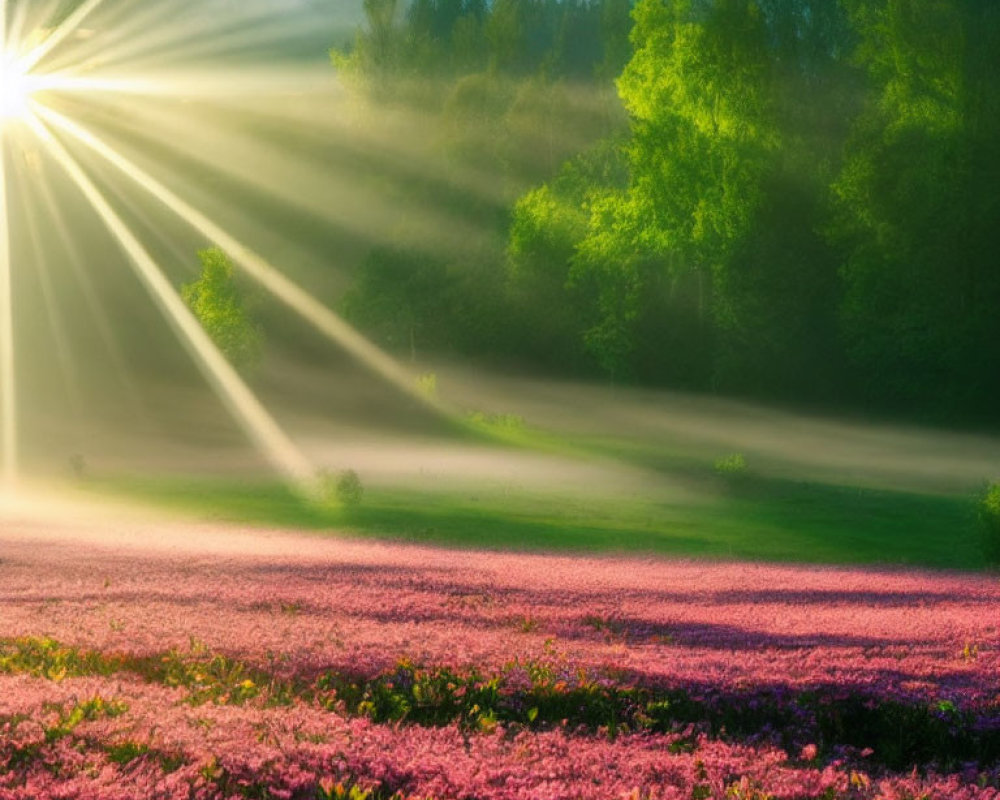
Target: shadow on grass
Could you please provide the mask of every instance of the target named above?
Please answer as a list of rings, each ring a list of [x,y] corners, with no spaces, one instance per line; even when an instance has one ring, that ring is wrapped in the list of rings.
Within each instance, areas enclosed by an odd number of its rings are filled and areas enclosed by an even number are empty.
[[[892,563],[963,569],[978,569],[984,565],[975,530],[971,499],[963,497],[868,489],[745,475],[719,481],[725,485],[722,515],[743,525],[747,531],[773,532],[783,538],[791,535],[796,541],[796,549],[811,559],[844,563]]]
[[[983,563],[975,535],[970,502],[965,498],[844,487],[743,475],[728,480],[707,475],[702,479],[717,499],[706,504],[674,505],[629,499],[592,501],[585,507],[571,500],[520,494],[479,498],[461,493],[423,493],[377,489],[368,491],[361,507],[350,509],[306,501],[281,484],[178,480],[113,480],[91,482],[91,491],[128,497],[203,518],[263,526],[330,532],[465,548],[643,553],[683,556],[834,564],[893,564],[955,569],[980,569]]]
[[[312,531],[339,532],[391,540],[447,545],[465,548],[510,550],[630,551],[712,555],[711,543],[692,535],[659,532],[650,527],[652,520],[614,519],[603,514],[591,520],[568,509],[563,515],[553,514],[552,502],[536,506],[530,501],[512,501],[517,511],[498,507],[495,497],[481,502],[468,496],[399,492],[367,491],[363,506],[350,509],[309,502],[281,484],[175,480],[123,480],[91,482],[91,491],[122,496],[206,519]]]

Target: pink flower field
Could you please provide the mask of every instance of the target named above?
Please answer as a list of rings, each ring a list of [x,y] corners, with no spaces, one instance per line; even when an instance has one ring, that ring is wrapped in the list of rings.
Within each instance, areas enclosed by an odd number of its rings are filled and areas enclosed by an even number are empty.
[[[748,800],[808,798],[1000,798],[1000,582],[993,576],[920,572],[472,552],[187,526],[116,523],[100,530],[79,525],[9,522],[0,536],[0,798],[463,798],[662,798]]]

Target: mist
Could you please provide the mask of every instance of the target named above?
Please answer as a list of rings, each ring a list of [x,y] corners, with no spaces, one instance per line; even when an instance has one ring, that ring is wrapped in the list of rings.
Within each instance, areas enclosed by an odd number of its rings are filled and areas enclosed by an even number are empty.
[[[996,436],[948,429],[982,418],[975,385],[957,399],[882,394],[848,350],[834,353],[831,308],[801,307],[792,317],[783,297],[753,320],[741,314],[767,300],[769,275],[751,279],[762,252],[790,264],[807,258],[814,301],[828,302],[833,249],[794,226],[777,250],[769,244],[768,219],[741,207],[725,208],[732,242],[665,253],[649,227],[647,240],[613,242],[642,208],[637,126],[655,124],[638,109],[631,65],[648,54],[624,7],[534,10],[534,38],[503,40],[491,11],[333,3],[174,3],[144,6],[108,0],[51,17],[25,5],[9,7],[9,39],[48,23],[59,39],[40,58],[54,78],[34,95],[36,117],[4,123],[17,415],[7,414],[24,473],[54,477],[149,475],[267,480],[356,469],[371,486],[435,493],[491,491],[658,499],[668,503],[720,503],[715,464],[738,455],[757,478],[955,497],[973,493],[998,470]],[[232,374],[177,306],[164,317],[152,302],[199,280],[199,251],[223,245],[263,348],[252,371]],[[826,93],[850,106],[861,76],[835,49],[864,35],[837,15],[809,55],[811,67],[838,81]],[[829,148],[850,130],[812,132],[793,147]],[[765,26],[800,11],[770,10]],[[790,218],[788,224],[819,226],[823,220]],[[791,86],[805,67],[786,65]],[[163,282],[155,291],[143,276],[155,272]],[[804,176],[792,193],[812,192]],[[131,270],[136,254],[149,271]]]

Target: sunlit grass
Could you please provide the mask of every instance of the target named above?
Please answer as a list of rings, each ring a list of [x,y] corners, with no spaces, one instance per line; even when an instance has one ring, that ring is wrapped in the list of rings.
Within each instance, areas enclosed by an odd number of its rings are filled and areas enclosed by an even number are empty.
[[[940,568],[977,569],[983,567],[967,498],[842,487],[777,479],[748,478],[730,484],[705,478],[719,494],[716,502],[678,506],[648,498],[589,498],[523,490],[450,490],[446,487],[432,493],[378,487],[366,489],[363,506],[351,509],[308,502],[279,483],[180,479],[110,479],[93,482],[89,490],[126,497],[205,520],[316,531],[328,535],[357,535],[464,548],[643,553],[688,557],[838,564],[895,564]]]
[[[201,519],[475,549],[651,554],[681,557],[832,564],[890,564],[952,569],[983,569],[985,562],[976,525],[975,498],[960,491],[901,489],[851,481],[849,471],[837,470],[832,477],[796,477],[791,462],[717,450],[703,443],[656,440],[627,435],[573,435],[531,425],[515,414],[470,413],[462,422],[453,446],[491,447],[495,476],[474,478],[446,473],[419,481],[419,489],[360,471],[366,483],[363,502],[355,508],[307,501],[277,482],[205,478],[99,478],[89,483],[89,490],[123,496]],[[535,479],[521,457],[537,457],[550,466],[551,480]],[[624,471],[642,477],[637,483],[613,483]],[[582,478],[571,470],[589,465],[596,469]],[[415,464],[431,457],[413,454]],[[407,459],[403,448],[392,458]],[[739,469],[719,467],[739,462]]]

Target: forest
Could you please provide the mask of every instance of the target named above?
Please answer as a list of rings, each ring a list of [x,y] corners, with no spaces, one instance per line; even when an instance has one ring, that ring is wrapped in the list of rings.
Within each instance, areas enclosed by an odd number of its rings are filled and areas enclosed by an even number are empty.
[[[391,135],[414,138],[416,149],[446,167],[431,175],[410,170],[394,184],[414,208],[444,208],[464,225],[432,246],[422,246],[417,223],[402,214],[357,268],[341,305],[347,317],[378,342],[404,357],[461,355],[520,370],[763,399],[767,401],[965,425],[1000,422],[1000,261],[996,255],[1000,213],[1000,5],[984,0],[589,0],[364,0],[365,19],[353,44],[333,51],[334,65],[360,107],[393,109]]]

